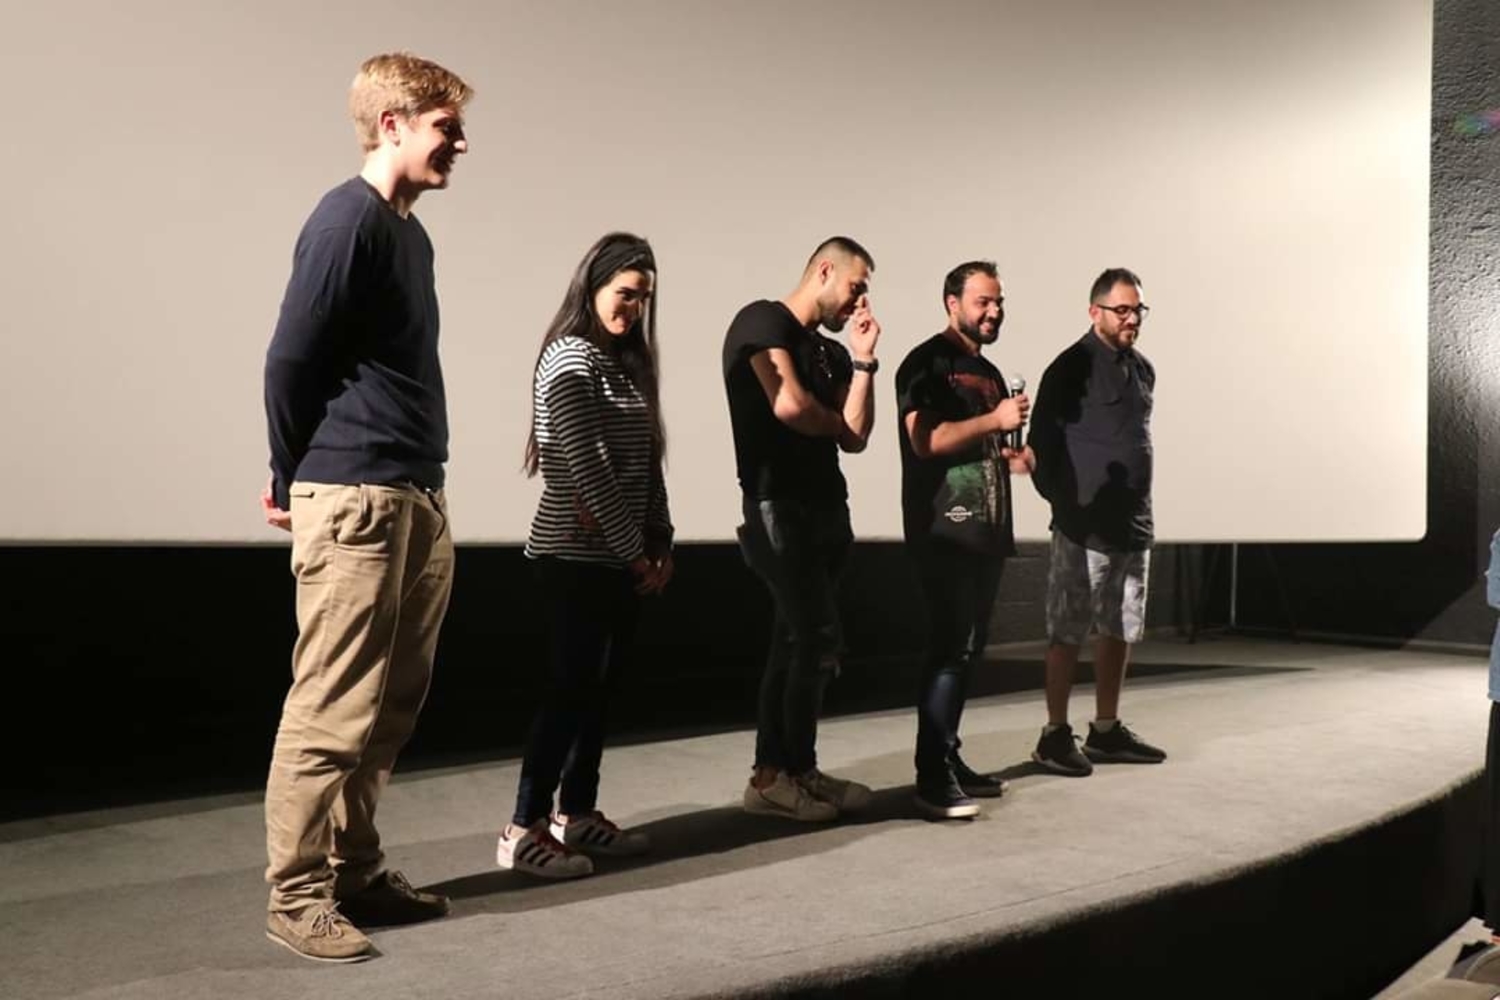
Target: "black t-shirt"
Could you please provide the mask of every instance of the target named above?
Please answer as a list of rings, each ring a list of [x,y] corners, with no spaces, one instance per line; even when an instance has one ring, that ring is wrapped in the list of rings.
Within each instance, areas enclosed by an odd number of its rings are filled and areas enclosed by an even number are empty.
[[[970,354],[940,333],[911,350],[896,373],[897,416],[902,466],[902,500],[905,537],[913,545],[936,537],[969,549],[1007,555],[1015,553],[1009,468],[1000,453],[1004,443],[1002,434],[987,435],[963,453],[919,458],[914,452],[905,426],[908,413],[925,411],[937,422],[959,422],[991,411],[1009,395],[1002,373],[984,357]]]
[[[764,299],[745,306],[730,324],[723,347],[723,372],[731,419],[738,475],[744,498],[751,500],[797,499],[813,503],[843,503],[848,491],[839,467],[837,443],[833,437],[812,437],[798,432],[777,419],[749,360],[756,354],[775,347],[787,350],[800,383],[821,403],[836,410],[854,374],[849,353],[844,346],[814,330],[804,329],[784,304]]]

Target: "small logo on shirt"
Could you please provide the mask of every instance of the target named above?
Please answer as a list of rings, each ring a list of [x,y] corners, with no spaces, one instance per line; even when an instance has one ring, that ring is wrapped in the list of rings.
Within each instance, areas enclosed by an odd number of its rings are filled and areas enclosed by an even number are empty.
[[[961,524],[976,516],[975,512],[963,506],[954,506],[946,511],[943,516],[952,523]]]

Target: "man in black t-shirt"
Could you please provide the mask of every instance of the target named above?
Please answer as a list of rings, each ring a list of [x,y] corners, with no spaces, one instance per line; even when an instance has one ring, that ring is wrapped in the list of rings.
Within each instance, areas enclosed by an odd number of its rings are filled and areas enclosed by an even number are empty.
[[[865,785],[828,776],[818,769],[815,748],[818,715],[826,682],[838,672],[842,641],[836,602],[837,579],[853,537],[837,453],[863,451],[873,424],[873,379],[880,328],[870,310],[867,291],[874,265],[870,253],[850,238],[834,237],[821,244],[809,259],[797,288],[780,301],[757,300],[742,309],[728,328],[723,349],[723,368],[745,519],[738,532],[743,558],[769,589],[775,607],[770,646],[760,692],[754,770],[743,796],[746,811],[804,821],[825,821],[868,804],[871,792]],[[848,325],[850,349],[819,333],[820,326],[837,333]]]
[[[991,612],[1006,557],[1014,553],[1010,474],[1031,471],[1030,450],[1007,446],[1005,435],[1022,427],[1029,404],[1024,394],[1011,395],[999,370],[980,354],[983,347],[996,342],[1004,316],[1002,287],[992,261],[969,261],[951,270],[942,287],[949,326],[909,352],[896,376],[905,538],[918,567],[929,618],[929,644],[918,702],[918,732],[915,757],[918,808],[938,818],[972,817],[980,811],[972,796],[1002,795],[1004,783],[971,770],[960,757],[958,731],[968,670],[984,654]]]

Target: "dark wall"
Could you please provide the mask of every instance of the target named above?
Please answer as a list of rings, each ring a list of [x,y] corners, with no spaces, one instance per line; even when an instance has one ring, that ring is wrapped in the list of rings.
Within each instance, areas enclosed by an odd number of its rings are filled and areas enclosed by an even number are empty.
[[[257,788],[264,778],[295,633],[287,550],[280,548],[33,547],[0,549],[0,566],[12,585],[0,606],[11,687],[9,725],[0,728],[5,777],[0,818],[205,792]],[[769,625],[769,602],[732,545],[687,545],[678,549],[678,582],[644,611],[634,670],[612,704],[612,730],[621,737],[741,726],[752,723],[756,688]],[[441,640],[437,675],[421,724],[404,760],[408,767],[515,752],[533,712],[545,662],[539,612],[526,560],[516,547],[462,546],[458,556],[454,595]],[[828,711],[835,713],[908,705],[915,689],[924,622],[905,555],[899,544],[856,544],[846,576],[843,601],[849,656],[843,678],[829,692]],[[996,615],[996,641],[1040,636],[1044,553],[1032,547],[1010,567]],[[1000,690],[1037,686],[1038,664],[1018,662],[990,671],[979,689]],[[1159,620],[1173,609],[1171,566],[1162,578]]]
[[[1500,324],[1500,135],[1473,133],[1454,124],[1477,112],[1500,107],[1500,5],[1490,0],[1438,0],[1435,6],[1431,181],[1428,509],[1426,538],[1415,544],[1273,546],[1274,563],[1261,553],[1244,552],[1241,581],[1240,622],[1281,628],[1287,619],[1278,602],[1273,565],[1287,589],[1301,627],[1336,633],[1463,643],[1489,643],[1496,617],[1485,605],[1481,577],[1487,564],[1489,538],[1500,525],[1500,464],[1493,460],[1500,442]],[[1330,289],[1330,293],[1349,296],[1351,322],[1358,322],[1358,289]],[[1393,466],[1391,477],[1411,474]]]

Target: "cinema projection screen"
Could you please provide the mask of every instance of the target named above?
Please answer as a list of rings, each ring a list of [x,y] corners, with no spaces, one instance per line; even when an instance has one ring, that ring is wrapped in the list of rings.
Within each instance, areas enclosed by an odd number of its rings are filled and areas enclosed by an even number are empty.
[[[28,6],[1,40],[13,146],[0,171],[12,199],[0,263],[6,282],[4,453],[11,485],[0,521],[4,541],[223,543],[282,541],[258,516],[266,459],[260,372],[299,226],[321,193],[359,168],[343,93],[363,56],[400,47],[431,56],[465,75],[479,92],[468,113],[471,147],[447,191],[425,195],[416,208],[436,243],[452,436],[449,489],[460,541],[523,541],[539,487],[519,473],[538,341],[584,248],[607,229],[638,230],[657,246],[669,485],[681,540],[731,540],[739,504],[720,369],[722,333],[744,302],[787,293],[816,242],[840,232],[866,243],[877,260],[872,299],[883,328],[875,437],[867,452],[844,460],[860,537],[899,538],[899,472],[892,376],[904,352],[942,327],[941,277],[956,262],[993,257],[1006,283],[1007,321],[991,356],[1034,386],[1049,359],[1085,331],[1087,287],[1105,266],[1135,268],[1154,311],[1139,346],[1156,364],[1157,517],[1164,541],[1414,539],[1424,531],[1430,4],[1405,0],[1303,2],[870,2],[433,2],[416,17],[393,0],[321,5],[102,1]],[[1016,514],[1024,538],[1046,535],[1045,507],[1022,485]]]

